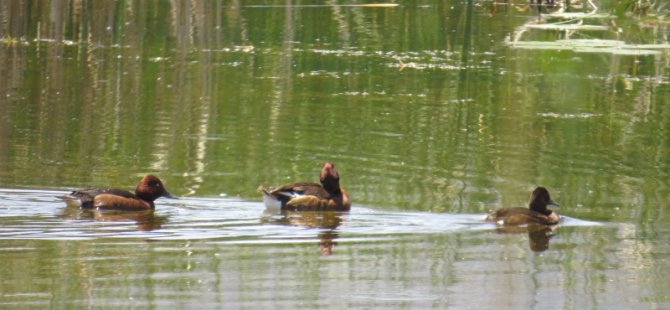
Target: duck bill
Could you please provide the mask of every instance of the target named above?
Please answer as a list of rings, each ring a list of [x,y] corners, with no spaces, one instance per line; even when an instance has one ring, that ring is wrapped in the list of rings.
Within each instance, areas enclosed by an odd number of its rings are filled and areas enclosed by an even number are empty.
[[[165,192],[160,196],[162,197],[170,199],[179,199],[178,197],[174,196],[168,192],[167,191],[163,191]]]
[[[548,203],[548,205],[557,206],[555,207],[560,207],[560,204],[552,200],[551,199]]]

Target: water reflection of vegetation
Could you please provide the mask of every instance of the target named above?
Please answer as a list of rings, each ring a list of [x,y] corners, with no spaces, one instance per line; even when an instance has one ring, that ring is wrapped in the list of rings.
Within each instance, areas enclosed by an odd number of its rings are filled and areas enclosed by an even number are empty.
[[[254,246],[217,248],[208,242],[160,242],[141,247],[83,242],[4,242],[8,259],[4,292],[29,300],[42,296],[46,306],[68,302],[124,302],[173,296],[178,303],[225,299],[315,301],[320,296],[354,296],[369,299],[356,290],[369,288],[390,293],[379,297],[396,305],[409,289],[442,297],[433,306],[471,305],[472,294],[482,287],[510,289],[499,300],[528,300],[517,308],[537,306],[538,296],[552,295],[551,302],[579,308],[618,307],[653,306],[667,302],[666,261],[657,257],[667,251],[668,191],[670,112],[666,58],[509,49],[501,43],[517,26],[538,18],[535,13],[524,15],[512,10],[490,14],[474,1],[407,1],[395,9],[248,9],[242,1],[16,1],[0,1],[0,64],[0,181],[4,186],[65,187],[81,184],[135,184],[132,175],[161,170],[178,194],[211,195],[223,193],[256,200],[255,186],[270,180],[311,178],[318,162],[326,158],[345,162],[356,202],[380,209],[436,210],[453,213],[481,213],[494,204],[520,205],[527,195],[518,190],[539,182],[558,189],[567,212],[573,217],[625,223],[620,230],[601,233],[579,230],[551,243],[556,250],[536,259],[503,260],[490,243],[469,232],[434,240],[354,244],[352,253],[319,266],[338,269],[307,268],[319,279],[343,275],[345,282],[309,282],[315,299],[303,299],[305,290],[295,290],[296,282],[286,281],[275,290],[268,281],[294,280],[315,259],[310,255],[277,255],[296,251],[292,248]],[[620,14],[611,33],[587,33],[588,37],[638,43],[667,42],[667,22],[651,17],[639,19]],[[562,38],[566,33],[553,30],[532,33],[533,40]],[[484,276],[482,257],[491,257],[491,270],[504,277]],[[531,295],[519,295],[519,286],[535,288]],[[326,55],[315,51],[355,51]],[[118,259],[101,265],[100,257]],[[315,228],[314,235],[332,230]],[[417,65],[400,67],[400,61]],[[15,251],[27,244],[32,249]],[[629,287],[642,287],[622,294]]]
[[[413,1],[392,9],[330,8],[305,10],[246,8],[242,2],[121,2],[75,1],[33,2],[20,0],[0,2],[1,35],[27,44],[7,44],[0,47],[2,104],[7,112],[0,116],[0,175],[6,184],[62,186],[130,182],[128,175],[162,170],[180,194],[209,195],[223,193],[254,199],[256,185],[286,177],[310,177],[314,164],[326,158],[346,162],[353,183],[348,187],[359,203],[391,208],[428,209],[450,212],[481,212],[515,189],[546,179],[583,205],[613,205],[639,194],[639,184],[646,184],[645,196],[655,196],[660,185],[646,183],[667,167],[667,141],[647,138],[668,131],[667,95],[662,97],[667,63],[652,57],[572,55],[558,51],[510,50],[500,43],[519,25],[537,17],[502,12],[482,18],[484,10],[471,2],[447,1],[425,6]],[[612,35],[644,41],[662,40],[664,31],[648,31],[625,19],[616,22],[631,24]],[[565,33],[538,30],[532,37],[556,40]],[[582,118],[564,117],[583,113],[599,117]],[[639,213],[635,208],[622,206],[630,215]]]
[[[667,2],[660,0],[653,1],[649,0],[619,0],[616,6],[618,14],[624,14],[629,12],[638,16],[643,17],[651,17],[657,19],[661,22],[663,17],[666,16],[667,17],[670,12],[670,7],[668,7]]]
[[[626,31],[613,23],[614,15],[600,12],[598,7],[592,1],[588,1],[589,9],[576,12],[568,10],[563,6],[558,10],[549,14],[543,14],[541,19],[537,21],[532,20],[518,27],[514,34],[506,41],[511,47],[538,50],[566,50],[576,52],[599,53],[638,56],[655,55],[659,56],[670,50],[670,44],[653,42],[646,44],[637,41],[638,39],[634,34],[628,32],[640,27],[626,27]],[[556,39],[547,39],[545,35],[539,41],[534,38],[522,40],[523,36],[539,37],[538,33],[529,33],[533,31],[560,31],[561,35]],[[594,32],[601,32],[609,37],[594,39],[590,34]]]

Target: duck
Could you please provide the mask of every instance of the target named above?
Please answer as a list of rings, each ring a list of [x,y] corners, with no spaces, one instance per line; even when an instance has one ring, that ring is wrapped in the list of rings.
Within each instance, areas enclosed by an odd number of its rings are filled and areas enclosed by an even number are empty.
[[[151,210],[155,208],[154,200],[160,197],[178,199],[168,192],[159,178],[153,175],[146,175],[141,180],[135,189],[135,193],[115,188],[90,188],[72,191],[71,193],[60,197],[69,207],[79,207],[85,209],[118,210],[134,211]]]
[[[540,186],[534,189],[530,197],[528,208],[519,207],[507,208],[500,208],[492,211],[485,219],[485,221],[494,222],[504,225],[523,225],[528,224],[553,225],[558,224],[560,220],[559,215],[552,210],[547,208],[547,205],[560,206],[558,203],[552,200],[548,191],[545,187]]]
[[[320,184],[311,182],[299,182],[286,184],[273,188],[265,188],[261,186],[258,190],[263,194],[264,202],[267,208],[271,210],[294,211],[349,211],[351,207],[351,202],[349,194],[340,185],[340,178],[334,163],[327,161],[323,165],[320,175]]]

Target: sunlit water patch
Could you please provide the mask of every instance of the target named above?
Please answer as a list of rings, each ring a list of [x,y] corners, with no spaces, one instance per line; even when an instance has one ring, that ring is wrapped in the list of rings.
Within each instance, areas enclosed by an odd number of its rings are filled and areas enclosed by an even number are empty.
[[[497,54],[490,52],[472,53],[464,58],[461,52],[457,52],[445,50],[429,50],[398,52],[394,51],[371,51],[355,49],[331,49],[309,48],[307,49],[293,49],[294,53],[316,54],[325,57],[332,57],[335,59],[345,59],[349,61],[353,58],[360,58],[374,59],[379,63],[383,63],[389,68],[401,70],[405,69],[426,70],[455,71],[466,69],[466,68],[478,70],[491,68],[491,64]],[[473,62],[468,58],[477,59],[477,62]]]
[[[538,116],[550,118],[575,119],[584,119],[602,116],[602,114],[584,113],[562,113],[546,112],[544,113],[537,113]]]

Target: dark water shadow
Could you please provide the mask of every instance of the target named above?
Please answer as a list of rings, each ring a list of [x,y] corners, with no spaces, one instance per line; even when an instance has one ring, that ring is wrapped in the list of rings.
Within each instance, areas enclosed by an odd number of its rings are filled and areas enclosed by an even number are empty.
[[[333,254],[333,247],[338,243],[335,241],[339,236],[337,229],[341,224],[343,220],[341,215],[346,213],[331,211],[282,211],[276,212],[265,210],[261,219],[261,223],[268,224],[295,226],[319,229],[317,236],[319,239],[319,248],[321,255],[328,256]]]
[[[558,225],[551,225],[553,226],[534,224],[533,223],[523,226],[500,226],[496,228],[496,232],[503,234],[522,234],[527,233],[529,240],[529,248],[536,252],[542,252],[548,249],[550,239],[554,236],[554,232],[558,227]]]
[[[150,231],[161,228],[163,224],[167,222],[167,216],[156,216],[153,210],[131,211],[105,210],[89,209],[84,209],[76,207],[65,207],[58,215],[59,218],[71,220],[88,220],[102,222],[132,222],[136,223],[138,231]]]

